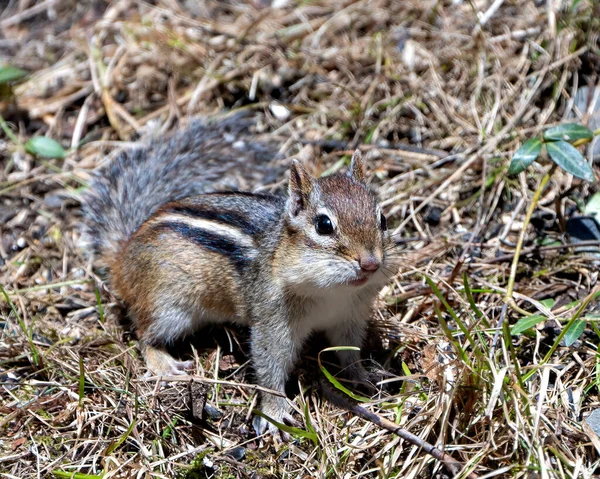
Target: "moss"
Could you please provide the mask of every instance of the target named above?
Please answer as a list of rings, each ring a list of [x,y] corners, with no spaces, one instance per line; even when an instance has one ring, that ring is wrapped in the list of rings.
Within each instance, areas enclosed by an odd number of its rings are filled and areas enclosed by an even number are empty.
[[[260,478],[272,478],[281,477],[280,471],[277,469],[274,472],[273,467],[277,468],[278,464],[279,465],[278,461],[273,461],[273,458],[269,455],[255,451],[247,450],[245,463],[247,464],[247,470],[255,472]]]
[[[204,465],[203,460],[206,456],[215,451],[212,449],[208,449],[196,455],[189,466],[185,466],[179,469],[176,479],[204,479],[208,477],[214,477],[213,475],[208,473],[207,469]]]
[[[222,461],[217,462],[214,468],[207,468],[204,464],[204,459],[210,454],[214,452],[212,448],[197,455],[193,460],[189,466],[182,467],[175,478],[180,479],[233,479],[237,477],[230,465]],[[278,470],[273,471],[273,467],[277,467],[278,463],[268,456],[257,452],[247,450],[245,459],[246,471],[253,473],[252,475],[262,478],[276,478],[281,476]]]

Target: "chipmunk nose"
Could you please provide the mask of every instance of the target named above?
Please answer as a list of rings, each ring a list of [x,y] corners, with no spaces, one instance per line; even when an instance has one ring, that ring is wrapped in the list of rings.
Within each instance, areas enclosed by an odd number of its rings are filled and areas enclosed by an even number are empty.
[[[361,270],[368,272],[374,272],[378,270],[381,264],[380,260],[376,256],[372,254],[366,254],[361,256],[360,255],[358,262]]]

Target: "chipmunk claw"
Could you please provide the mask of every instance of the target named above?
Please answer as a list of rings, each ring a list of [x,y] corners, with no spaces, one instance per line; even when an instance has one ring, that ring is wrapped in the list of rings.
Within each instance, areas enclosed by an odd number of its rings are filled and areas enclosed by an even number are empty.
[[[144,353],[148,370],[148,375],[163,376],[178,376],[187,375],[186,370],[193,368],[195,362],[191,360],[181,361],[176,359],[164,350],[150,347],[146,347]]]
[[[194,361],[190,360],[183,361],[175,360],[172,364],[172,370],[175,375],[187,375],[187,370],[193,369],[194,365]]]
[[[368,394],[374,395],[380,392],[383,388],[377,385],[382,378],[380,373],[369,371],[363,368],[361,368],[352,372],[351,377],[351,382],[353,386],[362,391]]]
[[[277,426],[261,416],[255,415],[253,419],[253,427],[257,436],[269,435],[275,438],[280,437],[282,441],[287,442],[291,440],[290,434],[278,428]],[[293,427],[300,427],[300,423],[294,419],[292,415],[286,412],[284,413],[280,413],[275,416],[275,414],[268,416],[270,417],[279,423],[284,423]]]

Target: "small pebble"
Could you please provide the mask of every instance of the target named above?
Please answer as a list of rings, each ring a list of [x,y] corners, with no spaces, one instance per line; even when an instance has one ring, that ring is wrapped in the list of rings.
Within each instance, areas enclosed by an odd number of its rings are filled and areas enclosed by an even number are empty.
[[[428,224],[436,226],[439,225],[441,218],[443,210],[441,208],[437,207],[433,206],[435,207],[430,207],[426,214],[424,218],[424,221]]]
[[[281,104],[273,102],[269,106],[269,108],[271,112],[278,120],[283,121],[287,120],[290,116],[290,111],[288,108]]]
[[[208,404],[205,404],[204,409],[204,411],[211,420],[217,420],[221,418],[222,416],[222,412],[216,408]]]
[[[585,420],[585,421],[592,430],[599,436],[600,436],[600,409],[595,409]]]
[[[243,460],[245,456],[246,450],[244,447],[239,446],[234,448],[227,452],[227,455],[238,461],[239,461]]]

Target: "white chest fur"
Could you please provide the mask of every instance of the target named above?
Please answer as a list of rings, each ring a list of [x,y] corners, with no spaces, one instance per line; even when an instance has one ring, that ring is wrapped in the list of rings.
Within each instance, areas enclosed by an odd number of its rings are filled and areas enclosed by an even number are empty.
[[[295,328],[299,337],[305,338],[314,331],[322,331],[327,330],[348,322],[365,321],[369,320],[369,313],[372,301],[361,292],[353,288],[335,288],[323,295],[318,297],[306,300],[304,314],[295,320]]]

